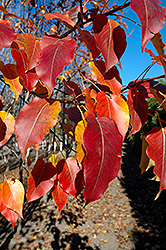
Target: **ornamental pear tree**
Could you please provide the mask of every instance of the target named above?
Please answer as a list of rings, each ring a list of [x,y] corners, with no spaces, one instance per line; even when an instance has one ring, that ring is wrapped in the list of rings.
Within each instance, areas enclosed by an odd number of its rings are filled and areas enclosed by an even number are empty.
[[[19,215],[21,216],[25,198],[29,202],[38,199],[50,191],[60,213],[67,201],[68,194],[76,198],[82,192],[85,199],[85,205],[101,198],[108,187],[109,183],[116,178],[121,167],[122,146],[126,136],[130,136],[140,131],[144,134],[146,144],[143,148],[141,165],[142,171],[146,171],[150,159],[155,162],[154,173],[158,178],[160,182],[159,196],[162,190],[166,188],[166,129],[161,121],[160,114],[157,110],[152,112],[148,107],[148,103],[152,98],[158,101],[158,106],[166,108],[165,100],[166,86],[158,79],[165,78],[165,74],[150,79],[146,79],[146,74],[155,64],[159,64],[166,71],[166,61],[165,46],[160,31],[164,26],[166,19],[166,8],[161,6],[158,0],[137,0],[125,1],[120,5],[118,0],[113,6],[110,1],[73,1],[71,6],[62,13],[55,6],[50,10],[40,5],[40,11],[35,11],[36,5],[35,1],[25,0],[23,4],[31,7],[34,18],[25,19],[14,12],[10,12],[6,6],[0,5],[1,18],[0,23],[0,49],[9,53],[10,62],[5,61],[1,55],[0,69],[4,83],[10,87],[11,98],[16,103],[23,98],[23,102],[17,116],[11,113],[13,102],[8,100],[11,104],[7,109],[4,104],[3,95],[0,96],[0,143],[1,149],[14,135],[19,146],[23,167],[28,148],[33,146],[37,152],[40,144],[48,133],[51,133],[54,142],[58,126],[62,124],[67,114],[70,126],[64,126],[66,135],[75,143],[75,155],[58,160],[53,147],[49,159],[45,157],[38,159],[29,175],[27,190],[23,185],[20,180],[12,178],[6,179],[0,185],[0,212],[7,220],[11,222],[14,228]],[[120,76],[121,58],[127,49],[127,33],[125,21],[126,11],[130,8],[136,13],[140,21],[139,25],[142,31],[141,50],[150,54],[152,62],[137,79],[132,79],[125,87]],[[160,125],[149,131],[144,130],[148,115],[157,117]],[[151,42],[156,52],[155,54],[147,45]],[[38,14],[39,26],[35,23]],[[136,23],[133,19],[129,21]],[[68,104],[67,109],[64,104]]]

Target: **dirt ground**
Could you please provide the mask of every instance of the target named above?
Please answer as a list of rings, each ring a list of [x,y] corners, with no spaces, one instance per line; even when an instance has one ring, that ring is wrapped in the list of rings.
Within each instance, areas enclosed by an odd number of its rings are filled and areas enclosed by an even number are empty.
[[[153,175],[151,170],[141,176],[139,167],[140,155],[132,149],[130,144],[127,144],[123,158],[122,170],[119,175],[123,182],[116,179],[110,183],[109,187],[101,199],[88,205],[84,208],[84,202],[81,196],[76,200],[70,197],[68,203],[59,217],[58,212],[55,204],[52,200],[50,194],[45,195],[42,199],[31,203],[25,206],[24,213],[24,220],[18,223],[18,225],[13,233],[12,226],[2,217],[0,217],[0,249],[34,249],[38,250],[43,249],[52,249],[59,250],[63,249],[70,250],[75,250],[79,249],[84,250],[109,250],[124,249],[128,250],[141,249],[149,250],[166,249],[166,196],[166,192],[162,193],[158,200],[153,201],[158,191],[159,184],[149,180]]]

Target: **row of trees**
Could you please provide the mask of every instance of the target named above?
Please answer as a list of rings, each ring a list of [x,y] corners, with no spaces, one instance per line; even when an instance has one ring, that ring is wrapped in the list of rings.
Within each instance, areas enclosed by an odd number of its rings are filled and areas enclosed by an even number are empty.
[[[28,178],[28,188],[26,192],[26,198],[28,202],[38,199],[51,190],[53,198],[60,213],[66,203],[69,194],[76,197],[83,191],[86,204],[101,198],[111,181],[116,178],[121,166],[122,144],[130,127],[129,135],[133,135],[139,131],[143,131],[146,144],[143,152],[141,166],[143,172],[149,167],[150,158],[155,162],[154,172],[161,183],[158,195],[165,187],[165,163],[165,132],[158,110],[161,105],[165,110],[165,85],[156,80],[166,75],[158,76],[152,79],[145,79],[146,74],[140,79],[132,80],[127,86],[123,87],[118,67],[121,67],[120,60],[126,49],[127,44],[126,33],[121,19],[127,8],[131,8],[139,17],[142,28],[142,51],[146,50],[151,55],[153,62],[151,66],[157,63],[166,69],[166,56],[164,52],[165,45],[159,32],[164,26],[166,19],[166,8],[159,5],[157,0],[147,1],[140,0],[124,1],[121,5],[117,3],[113,5],[108,1],[90,1],[84,2],[80,0],[78,4],[74,1],[58,1],[58,8],[51,1],[46,6],[44,2],[36,3],[32,0],[24,1],[17,9],[11,8],[18,0],[1,3],[0,8],[1,14],[0,25],[0,47],[3,51],[0,66],[2,87],[0,119],[0,146],[3,147],[14,134],[21,153],[22,164],[23,168],[28,148],[32,146],[37,150],[46,135],[50,132],[52,136],[51,156],[47,162],[47,157],[38,159]],[[0,212],[11,222],[14,228],[19,215],[22,217],[22,210],[25,197],[25,189],[20,180],[11,178],[0,184]],[[64,133],[76,144],[76,152],[75,157],[66,157],[58,161],[55,153],[54,143],[56,140],[58,131],[63,128]],[[160,124],[149,132],[145,131],[145,124],[149,115],[157,118]],[[155,111],[148,108],[149,98],[154,98],[160,103]],[[144,47],[150,39],[158,55]],[[10,94],[4,95],[5,88],[10,88]],[[59,13],[59,8],[66,11]],[[3,53],[8,53],[6,59]],[[149,70],[149,66],[145,71]]]

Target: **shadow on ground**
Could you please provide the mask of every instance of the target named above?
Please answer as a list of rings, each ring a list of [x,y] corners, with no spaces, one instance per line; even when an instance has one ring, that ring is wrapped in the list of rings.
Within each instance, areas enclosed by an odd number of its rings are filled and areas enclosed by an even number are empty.
[[[69,233],[66,229],[66,232],[64,229],[66,225],[75,225],[75,227],[84,223],[79,218],[78,222],[78,215],[73,213],[70,210],[62,211],[61,217],[55,216],[56,209],[53,209],[53,206],[43,205],[43,199],[28,204],[24,210],[23,214],[24,218],[18,225],[18,222],[14,231],[12,231],[12,226],[2,216],[0,219],[0,249],[6,250],[9,249],[22,249],[49,249],[60,250],[64,249],[79,250],[101,250],[98,246],[93,247],[89,246],[88,239],[88,235],[81,236],[77,233]]]
[[[129,142],[126,146],[126,153],[123,158],[122,170],[124,177],[124,185],[123,185],[130,200],[130,204],[132,208],[133,215],[136,219],[137,223],[137,227],[133,230],[133,238],[135,242],[135,249],[141,250],[145,249],[146,250],[150,249],[154,250],[161,249],[166,249],[166,191],[162,191],[162,192],[157,200],[154,200],[159,190],[159,183],[154,181],[149,180],[153,177],[153,169],[150,169],[146,172],[141,175],[141,171],[139,165],[141,157],[139,153],[134,151]]]

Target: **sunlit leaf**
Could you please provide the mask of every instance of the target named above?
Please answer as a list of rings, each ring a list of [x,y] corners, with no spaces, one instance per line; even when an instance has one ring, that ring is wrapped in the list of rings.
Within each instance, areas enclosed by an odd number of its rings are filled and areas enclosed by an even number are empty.
[[[124,100],[124,99],[119,96],[112,96],[112,98],[111,98],[104,93],[106,92],[99,92],[96,98],[98,102],[97,104],[96,111],[97,109],[97,114],[100,118],[102,116],[106,116],[113,120],[116,124],[120,133],[123,137],[124,140],[126,134],[128,130],[129,122],[129,111],[127,103]]]
[[[59,112],[60,112],[61,108],[60,104],[57,100],[51,104],[44,99],[40,99],[36,97],[31,103],[27,104],[25,104],[16,120],[16,125],[15,132],[18,143],[19,146],[21,151],[23,161],[25,159],[27,148],[34,145],[38,144],[43,140],[45,135],[49,132],[49,129],[55,125],[57,121]]]
[[[77,145],[76,148],[76,156],[79,162],[81,163],[83,160],[85,156],[85,150],[83,148],[82,141],[83,133],[87,124],[86,120],[82,120],[79,122],[78,123],[75,129],[75,140]]]
[[[43,16],[48,20],[55,19],[59,21],[65,23],[63,24],[68,24],[68,26],[74,26],[75,24],[71,19],[68,14],[64,13],[66,14],[61,14],[61,13],[57,11],[53,13],[47,13]]]
[[[26,34],[24,34],[23,43],[24,41],[26,56],[27,54],[27,70],[30,70],[36,66],[37,59],[40,55],[41,47],[40,49],[40,44],[39,40],[36,39],[32,34],[28,33]]]
[[[49,160],[50,160],[50,161],[55,168],[57,164],[57,158],[58,156],[54,154],[52,154],[52,155]]]
[[[92,74],[97,78],[97,80],[100,84],[108,86],[113,93],[113,94],[118,95],[120,94],[122,87],[121,80],[119,76],[119,73],[116,67],[112,67],[106,74],[105,71],[105,65],[104,61],[100,60],[98,60],[94,63],[95,62],[90,62],[89,65],[91,69]]]
[[[0,183],[0,211],[3,216],[10,222],[11,222],[12,226],[13,226],[13,230],[14,230],[16,222],[17,222],[19,215],[18,213],[14,211],[9,208],[3,203],[2,196],[2,192],[4,184],[2,183]]]
[[[9,140],[11,136],[14,132],[15,119],[14,118],[11,114],[6,112],[7,111],[0,111],[0,119],[1,119],[4,124],[5,122],[6,130],[6,131],[4,139],[1,141],[0,142],[0,146],[2,146],[5,142]]]
[[[90,89],[88,88],[84,89],[83,90],[83,91],[86,95],[85,102],[86,100],[86,105],[87,109],[93,113],[95,115],[96,112],[95,107],[95,102],[93,98],[91,97],[90,93]]]
[[[10,178],[12,179],[5,180],[4,183],[2,190],[2,200],[6,207],[16,212],[17,213],[23,218],[22,211],[24,199],[24,188],[22,184],[19,180]]]
[[[40,55],[36,69],[38,75],[46,86],[48,87],[51,92],[55,86],[55,81],[57,77],[61,72],[62,71],[64,66],[66,66],[72,62],[74,58],[74,52],[76,47],[76,43],[74,39],[65,38],[63,39],[59,39],[53,38],[55,39],[55,43],[51,45],[44,47]]]

